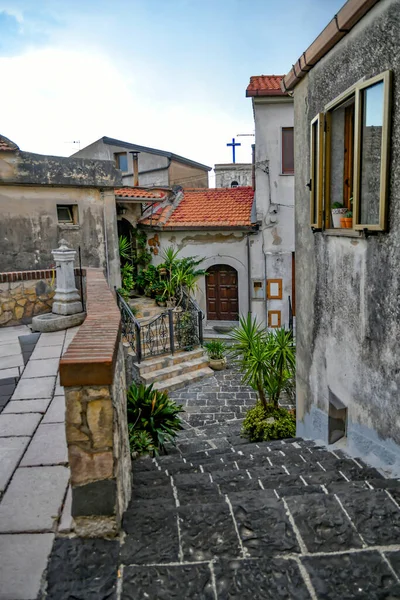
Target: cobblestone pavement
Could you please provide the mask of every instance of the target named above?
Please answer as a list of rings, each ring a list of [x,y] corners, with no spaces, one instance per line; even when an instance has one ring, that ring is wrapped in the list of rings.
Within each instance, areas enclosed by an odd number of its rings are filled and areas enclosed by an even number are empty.
[[[180,439],[175,453],[155,459],[141,459],[133,463],[133,496],[123,521],[123,532],[119,540],[56,539],[48,566],[46,597],[50,600],[84,599],[91,600],[263,600],[267,599],[308,600],[361,600],[400,599],[400,482],[383,478],[380,472],[338,451],[334,452],[301,439],[251,445],[239,437],[241,419],[222,419],[221,411],[199,412],[198,408],[230,406],[214,402],[219,399],[243,407],[251,397],[238,398],[234,373],[216,374],[215,381],[178,392],[179,398],[188,402],[187,426]],[[204,385],[219,387],[218,391],[204,390]],[[217,394],[209,399],[200,394]],[[235,416],[244,412],[234,409]]]
[[[48,334],[32,334],[26,326],[0,328],[0,595],[1,600],[28,600],[35,599],[40,589],[42,577],[55,536],[54,532],[69,528],[69,497],[67,493],[69,478],[64,420],[65,404],[63,388],[59,385],[58,372],[59,359],[78,329]],[[63,506],[63,517],[60,521]]]

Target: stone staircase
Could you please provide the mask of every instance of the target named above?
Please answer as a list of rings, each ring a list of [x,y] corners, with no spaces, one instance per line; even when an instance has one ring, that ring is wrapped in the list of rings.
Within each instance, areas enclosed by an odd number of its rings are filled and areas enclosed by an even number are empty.
[[[155,389],[173,391],[191,383],[195,383],[215,373],[208,367],[209,361],[203,349],[200,347],[190,351],[178,351],[173,354],[164,354],[151,358],[146,358],[140,363],[133,363],[136,374],[136,379],[147,385],[153,384]],[[136,317],[141,325],[146,325],[159,315],[166,311],[166,307],[159,307],[153,299],[143,297],[130,300],[129,304],[136,309]],[[167,333],[169,336],[169,326],[166,322]],[[175,347],[179,346],[175,336]],[[154,337],[155,342],[159,341],[158,337]],[[166,344],[169,349],[169,337]]]
[[[222,600],[291,599],[357,599],[400,598],[400,482],[395,479],[385,479],[379,471],[339,451],[333,451],[302,439],[251,444],[239,437],[241,422],[231,421],[224,424],[185,429],[173,454],[133,461],[133,497],[123,520],[125,538],[120,550],[119,563],[123,565],[122,597],[155,598],[162,587],[162,598],[174,598]]]

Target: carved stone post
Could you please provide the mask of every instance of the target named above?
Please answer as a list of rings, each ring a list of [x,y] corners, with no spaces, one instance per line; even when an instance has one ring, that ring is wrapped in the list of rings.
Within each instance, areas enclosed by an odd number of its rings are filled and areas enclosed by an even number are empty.
[[[58,249],[51,251],[56,264],[57,274],[56,290],[52,308],[53,313],[61,315],[72,315],[83,311],[82,305],[78,291],[75,285],[74,263],[76,252],[68,247],[68,243],[63,238],[59,243],[60,245]]]

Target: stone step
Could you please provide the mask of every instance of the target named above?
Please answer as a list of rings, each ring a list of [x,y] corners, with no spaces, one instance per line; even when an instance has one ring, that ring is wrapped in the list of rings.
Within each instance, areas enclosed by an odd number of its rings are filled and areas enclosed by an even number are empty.
[[[134,366],[138,369],[141,376],[145,374],[169,367],[186,361],[190,361],[205,356],[203,349],[200,347],[190,351],[179,351],[173,355],[166,355],[144,360],[141,364],[135,363]]]
[[[185,386],[185,385],[199,381],[206,377],[210,377],[214,375],[214,371],[208,367],[204,367],[195,371],[188,372],[175,377],[170,378],[164,381],[154,383],[154,389],[166,391],[172,391],[180,388]]]
[[[188,361],[183,362],[155,371],[149,373],[145,373],[141,375],[142,378],[147,385],[161,381],[165,381],[184,374],[208,367],[209,360],[204,356]]]

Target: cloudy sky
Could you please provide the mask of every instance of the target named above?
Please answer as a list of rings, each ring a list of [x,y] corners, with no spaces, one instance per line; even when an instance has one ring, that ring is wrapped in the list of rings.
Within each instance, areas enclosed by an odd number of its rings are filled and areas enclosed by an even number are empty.
[[[231,161],[231,151],[225,144],[239,133],[250,133],[254,130],[251,100],[244,97],[250,74],[284,74],[340,8],[345,0],[0,0],[0,83],[6,93],[0,94],[0,132],[14,141],[24,150],[46,154],[70,155],[79,148],[71,142],[79,140],[81,148],[105,135],[131,142],[171,151],[209,165]],[[251,138],[241,138],[242,147],[237,150],[237,161],[248,162],[251,158]]]

